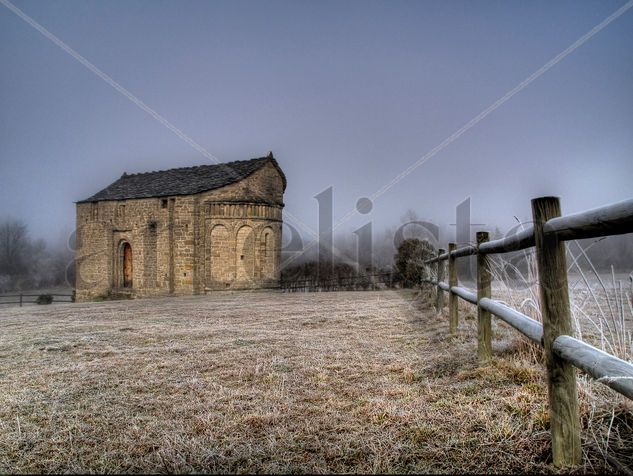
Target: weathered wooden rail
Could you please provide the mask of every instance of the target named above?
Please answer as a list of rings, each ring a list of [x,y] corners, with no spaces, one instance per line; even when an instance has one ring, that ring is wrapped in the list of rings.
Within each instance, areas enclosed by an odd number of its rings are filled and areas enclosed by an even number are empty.
[[[343,276],[323,280],[313,279],[291,280],[281,281],[280,288],[286,292],[322,292],[346,290],[375,290],[380,286],[393,287],[393,273],[389,272],[377,273],[365,275]]]
[[[533,225],[514,235],[490,242],[488,232],[477,232],[477,244],[458,248],[450,242],[448,251],[439,250],[437,256],[426,261],[423,283],[436,285],[436,311],[442,313],[445,292],[449,292],[449,328],[454,334],[458,326],[458,298],[476,305],[478,310],[478,356],[484,363],[492,358],[490,314],[498,317],[544,349],[547,375],[553,461],[556,466],[577,465],[581,460],[580,428],[575,367],[628,398],[633,400],[633,365],[573,337],[568,288],[564,242],[570,240],[633,233],[633,199],[567,216],[562,216],[558,197],[543,197],[532,200]],[[538,269],[538,281],[543,324],[538,322],[514,309],[492,299],[490,289],[491,273],[488,255],[523,250],[535,246]],[[458,286],[456,258],[477,255],[477,294]],[[444,261],[448,261],[448,283],[444,282]],[[436,280],[432,278],[431,265],[435,265]]]
[[[21,307],[25,304],[36,304],[39,297],[45,295],[53,297],[51,302],[74,302],[74,294],[45,293],[37,294],[22,293],[17,294],[10,294],[0,295],[0,305],[9,304],[17,304]],[[4,301],[5,297],[7,299],[18,299],[15,301]],[[36,300],[29,301],[28,298],[36,298]],[[69,298],[60,300],[55,298]]]

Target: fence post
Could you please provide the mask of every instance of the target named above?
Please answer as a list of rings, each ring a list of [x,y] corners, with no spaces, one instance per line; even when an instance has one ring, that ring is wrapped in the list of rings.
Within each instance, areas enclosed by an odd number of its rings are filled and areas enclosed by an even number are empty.
[[[450,287],[457,286],[458,282],[457,272],[456,259],[451,253],[456,249],[456,243],[449,243],[448,246],[448,283]],[[450,323],[449,325],[450,333],[453,334],[457,332],[458,322],[458,296],[451,291],[449,291],[449,313]]]
[[[538,265],[539,287],[543,324],[545,357],[547,373],[553,463],[557,466],[579,465],[581,461],[581,450],[577,393],[575,370],[571,364],[556,356],[552,348],[554,340],[560,335],[573,335],[569,302],[565,248],[564,243],[559,241],[556,235],[544,235],[543,226],[548,220],[561,215],[559,197],[540,197],[532,200],[532,211],[534,224],[535,244]]]
[[[478,322],[478,357],[481,362],[485,362],[490,360],[492,356],[491,341],[491,317],[490,312],[477,306]],[[490,261],[487,255],[478,252],[477,253],[477,300],[491,297],[491,278]],[[476,238],[478,250],[481,244],[489,241],[489,232],[476,232]]]
[[[444,305],[444,300],[443,291],[438,284],[444,279],[444,267],[443,262],[438,258],[446,251],[439,247],[437,254],[438,259],[437,262],[437,271],[436,273],[438,285],[437,283],[436,304],[436,311],[438,315],[442,312]]]
[[[431,266],[430,264],[425,264],[425,277],[427,280],[426,285],[426,289],[429,294],[431,301],[433,298],[433,287],[432,283],[433,279],[432,273]]]

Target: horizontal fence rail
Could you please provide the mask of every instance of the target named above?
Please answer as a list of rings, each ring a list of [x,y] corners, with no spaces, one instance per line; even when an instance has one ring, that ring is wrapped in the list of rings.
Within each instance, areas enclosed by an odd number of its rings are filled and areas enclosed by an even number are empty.
[[[423,283],[436,287],[436,308],[439,315],[443,307],[443,292],[449,292],[449,308],[450,332],[456,332],[458,323],[456,297],[478,306],[478,353],[482,361],[490,358],[491,336],[489,315],[495,315],[545,350],[550,412],[557,417],[551,419],[552,452],[554,465],[561,466],[579,464],[581,456],[579,415],[574,371],[572,365],[633,401],[633,364],[615,357],[571,336],[572,332],[564,241],[629,233],[633,233],[633,199],[567,216],[561,216],[559,199],[555,197],[543,197],[532,201],[534,223],[513,235],[488,242],[488,233],[480,232],[477,236],[477,245],[468,245],[458,248],[451,242],[447,251],[440,249],[435,257],[424,261]],[[486,255],[512,252],[532,248],[536,248],[543,324],[500,302],[490,298],[490,269]],[[457,285],[456,258],[477,255],[477,293]],[[448,261],[449,283],[444,282],[444,261]]]
[[[529,225],[524,229],[508,237],[483,243],[479,248],[479,252],[485,254],[493,254],[511,252],[530,248],[534,246],[534,231],[533,226]]]
[[[562,358],[581,369],[594,378],[615,390],[630,399],[633,399],[633,366],[629,363],[600,350],[582,341],[576,339],[570,336],[561,335],[554,341],[553,350]]]
[[[450,253],[450,257],[456,258],[481,254],[493,254],[511,252],[526,249],[534,246],[534,230],[532,226],[527,226],[525,229],[507,237],[492,241],[486,242],[479,246],[467,245],[457,249]],[[449,258],[449,253],[444,253],[434,258],[425,261],[425,264],[430,264],[445,260]]]
[[[456,249],[455,251],[451,253],[451,256],[455,258],[469,256],[477,254],[477,248],[473,246],[469,245],[461,248]]]
[[[633,199],[610,205],[589,210],[585,212],[573,214],[563,217],[554,218],[545,223],[543,231],[547,234],[555,234],[562,241],[633,233],[633,216],[631,212],[633,209]]]
[[[472,292],[462,287],[454,286],[449,289],[449,290],[466,301],[473,304],[477,304],[477,295]]]
[[[484,298],[479,301],[478,305],[492,314],[500,318],[514,328],[539,345],[543,346],[543,328],[542,324],[515,310],[497,301],[488,298]]]
[[[315,291],[329,291],[346,289],[361,290],[375,289],[379,286],[393,287],[393,275],[390,271],[383,273],[377,273],[365,275],[343,276],[321,280],[317,279],[283,280],[279,283],[282,290],[291,292],[302,291],[310,292]]]
[[[74,302],[74,294],[46,293],[39,294],[25,293],[21,293],[19,294],[10,294],[0,295],[0,305],[11,304],[17,304],[21,307],[25,304],[37,304],[37,300],[25,300],[25,298],[38,298],[41,296],[51,296],[52,298],[51,303],[55,303]],[[18,299],[15,301],[4,301],[4,299]],[[69,298],[65,300],[59,300],[54,298]]]

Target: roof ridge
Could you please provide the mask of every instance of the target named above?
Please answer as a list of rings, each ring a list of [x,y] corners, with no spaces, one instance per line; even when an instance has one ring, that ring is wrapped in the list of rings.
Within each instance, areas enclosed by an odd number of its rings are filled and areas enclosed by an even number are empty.
[[[144,172],[130,173],[124,172],[120,178],[126,178],[157,173],[163,173],[172,171],[183,170],[189,170],[193,169],[200,168],[223,166],[230,166],[230,164],[243,163],[248,162],[261,161],[265,160],[274,159],[271,155],[267,156],[248,159],[239,160],[235,160],[228,162],[222,162],[214,164],[205,164],[192,166],[182,167],[177,167],[166,169],[160,170],[156,170]]]
[[[164,170],[141,172],[133,174],[124,173],[121,177],[105,188],[88,198],[77,202],[78,203],[87,202],[157,197],[176,195],[191,195],[218,188],[240,181],[270,164],[279,172],[283,183],[283,189],[286,189],[286,179],[284,174],[273,155],[269,152],[268,156],[213,164],[208,164],[174,168]]]

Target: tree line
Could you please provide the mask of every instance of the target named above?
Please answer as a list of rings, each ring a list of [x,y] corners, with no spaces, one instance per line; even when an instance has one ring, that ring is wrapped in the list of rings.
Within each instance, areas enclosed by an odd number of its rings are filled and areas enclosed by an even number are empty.
[[[7,219],[0,223],[0,292],[5,292],[56,287],[74,287],[74,251],[69,248],[50,248],[43,239],[32,239],[29,234],[27,226],[21,220]]]
[[[369,269],[360,270],[354,262],[354,244],[341,241],[337,246],[343,253],[331,265],[325,266],[308,253],[294,264],[283,268],[281,275],[282,281],[293,282],[308,280],[315,283],[355,277],[367,277],[373,274],[391,273],[391,283],[403,287],[415,286],[419,281],[422,262],[437,253],[434,247],[428,240],[415,236],[415,232],[398,244],[394,243],[395,228],[386,230],[374,240],[374,265]],[[75,278],[74,251],[70,245],[60,246],[50,246],[44,240],[31,238],[26,224],[19,220],[7,219],[0,222],[0,292],[59,287],[74,287]],[[568,243],[568,250],[573,256],[578,256],[581,267],[590,264],[601,272],[610,271],[612,266],[616,272],[630,273],[633,269],[633,236],[629,234]],[[526,262],[522,252],[507,256],[511,263],[518,271],[522,271]],[[414,212],[409,211],[402,219],[403,223],[418,220]],[[504,236],[497,228],[491,238],[495,239]]]

